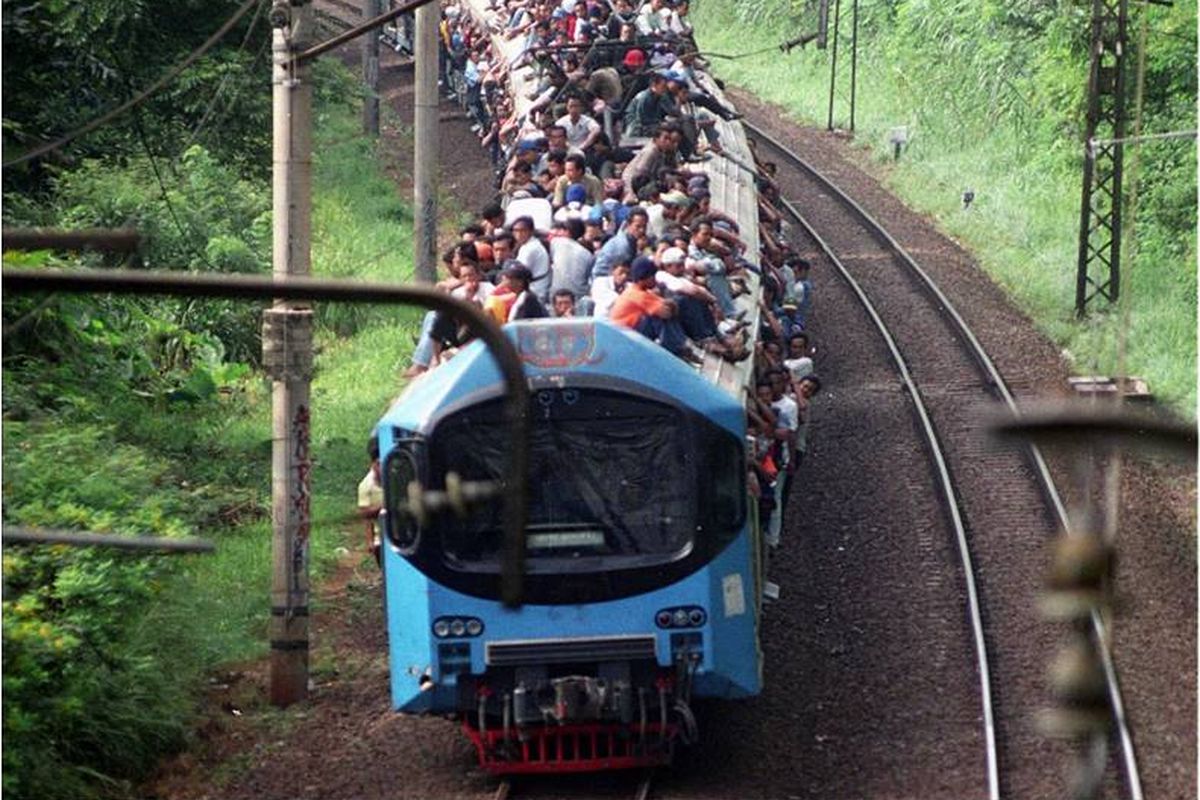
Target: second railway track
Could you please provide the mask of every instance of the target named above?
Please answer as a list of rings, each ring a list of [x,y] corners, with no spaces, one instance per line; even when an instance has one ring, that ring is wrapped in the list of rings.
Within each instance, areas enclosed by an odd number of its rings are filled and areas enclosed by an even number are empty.
[[[915,402],[938,433],[953,484],[942,492],[957,499],[963,525],[961,549],[977,553],[986,644],[976,635],[977,651],[990,650],[996,667],[989,684],[987,660],[977,661],[983,682],[982,704],[989,796],[1035,796],[1063,792],[1064,751],[1038,738],[1031,723],[1035,710],[1046,701],[1040,671],[1051,650],[1046,628],[1035,619],[1032,607],[1042,567],[1041,546],[1061,522],[1063,511],[1039,453],[1032,462],[1017,450],[996,448],[988,439],[980,424],[980,408],[998,398],[1012,404],[1007,387],[972,332],[940,290],[893,238],[835,186],[766,132],[749,125],[750,133],[781,157],[779,180],[786,209],[800,225],[798,236],[854,282],[864,304],[878,310],[877,324],[895,343],[897,359],[910,374],[920,396]],[[1109,659],[1110,692],[1120,723],[1107,796],[1141,798],[1140,778],[1115,674]],[[994,724],[997,756],[990,743],[993,699],[999,701]],[[962,586],[974,603],[975,589],[969,577]]]

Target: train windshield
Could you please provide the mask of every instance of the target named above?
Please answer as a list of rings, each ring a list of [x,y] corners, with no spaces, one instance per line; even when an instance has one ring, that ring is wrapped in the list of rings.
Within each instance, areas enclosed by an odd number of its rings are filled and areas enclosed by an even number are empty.
[[[533,407],[527,551],[529,572],[611,569],[615,561],[630,566],[656,564],[688,556],[698,531],[740,523],[741,460],[734,457],[731,475],[719,465],[701,470],[698,464],[711,450],[709,425],[665,404],[608,391],[570,389],[538,392]],[[500,403],[486,403],[448,417],[439,424],[429,443],[433,475],[455,471],[465,480],[501,480],[508,465],[509,436]],[[439,525],[444,553],[450,563],[461,568],[486,568],[497,563],[502,539],[502,503],[498,501],[465,520],[447,519]],[[733,504],[713,514],[713,472],[728,474],[724,494]]]

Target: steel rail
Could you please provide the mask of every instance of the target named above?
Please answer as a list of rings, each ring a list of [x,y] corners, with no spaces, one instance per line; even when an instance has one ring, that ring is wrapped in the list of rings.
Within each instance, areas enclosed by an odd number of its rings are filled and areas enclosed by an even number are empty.
[[[899,372],[912,402],[937,472],[941,490],[955,535],[967,590],[968,607],[980,680],[980,698],[983,717],[989,800],[1000,800],[999,781],[998,753],[989,661],[983,629],[982,611],[975,579],[975,572],[959,498],[950,475],[950,470],[934,425],[902,353],[890,331],[866,293],[823,238],[790,201],[781,197],[778,201],[818,244],[850,287],[873,322],[884,341]]]
[[[458,316],[483,342],[495,358],[507,388],[507,416],[513,438],[504,489],[504,541],[501,588],[504,605],[515,608],[521,604],[524,563],[524,536],[527,512],[525,496],[528,482],[529,390],[519,352],[497,324],[481,310],[431,286],[377,283],[298,277],[281,279],[253,276],[154,271],[96,270],[77,271],[6,269],[0,272],[3,290],[26,292],[110,293],[132,295],[168,295],[217,298],[307,301],[330,301],[417,305]]]
[[[949,317],[964,340],[969,343],[969,352],[1010,411],[1019,418],[1022,413],[1002,376],[978,339],[954,306],[928,274],[890,233],[852,198],[826,176],[769,133],[743,119],[746,128],[785,156],[792,163],[810,175],[844,205],[852,210],[875,235],[890,248],[941,306],[942,313]],[[1122,746],[1123,764],[1131,800],[1144,800],[1134,744],[1125,709],[1115,664],[1109,645],[1109,636],[1105,622],[1098,612],[1092,611],[1091,622],[1106,677],[1108,695],[1118,736]],[[1039,480],[1039,487],[1062,529],[1073,534],[1068,513],[1040,449],[1034,444],[1029,444],[1028,451]]]
[[[634,796],[635,800],[649,800],[651,794],[653,783],[653,771],[648,771],[639,778],[638,786],[635,791]]]

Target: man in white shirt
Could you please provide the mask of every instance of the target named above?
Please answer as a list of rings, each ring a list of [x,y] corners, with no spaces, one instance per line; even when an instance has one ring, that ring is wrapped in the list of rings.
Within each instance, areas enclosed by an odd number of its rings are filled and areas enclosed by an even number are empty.
[[[643,36],[657,36],[666,32],[662,11],[664,5],[663,0],[650,0],[642,6],[636,21],[639,34]]]
[[[573,97],[567,100],[567,114],[556,121],[556,126],[564,128],[566,132],[566,139],[569,147],[581,151],[585,151],[590,147],[602,130],[601,125],[593,118],[583,113],[583,103],[579,98]]]
[[[594,304],[593,317],[608,319],[612,308],[618,296],[624,291],[627,284],[629,275],[629,263],[621,262],[613,266],[611,274],[594,277],[592,284],[590,294]]]
[[[458,319],[451,314],[437,312],[431,331],[434,357],[432,363],[439,363],[446,351],[464,345],[471,338],[462,328]],[[482,308],[496,287],[482,279],[482,273],[478,264],[472,261],[465,261],[459,268],[460,285],[451,290],[450,294],[455,298],[472,302]]]
[[[591,250],[580,243],[585,227],[581,220],[575,219],[556,225],[556,234],[550,240],[551,269],[552,273],[550,290],[552,294],[564,289],[571,291],[575,298],[585,298],[589,291],[589,280],[595,255]]]
[[[779,465],[780,475],[774,487],[776,506],[768,522],[767,541],[778,542],[780,538],[784,506],[790,484],[790,475],[794,472],[795,466],[793,462],[796,456],[796,439],[799,427],[799,404],[788,392],[791,382],[786,369],[777,368],[768,375],[772,392],[771,408],[776,414],[776,432],[786,432],[786,438],[781,441]]]
[[[544,245],[534,234],[534,223],[531,217],[523,216],[513,221],[511,229],[517,249],[516,259],[532,273],[532,279],[529,289],[539,300],[544,305],[549,302],[551,276],[550,257]]]

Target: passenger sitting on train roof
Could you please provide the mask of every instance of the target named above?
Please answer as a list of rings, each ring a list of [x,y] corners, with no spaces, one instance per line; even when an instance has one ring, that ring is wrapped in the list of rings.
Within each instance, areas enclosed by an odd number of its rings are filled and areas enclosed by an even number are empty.
[[[535,172],[535,181],[542,189],[544,196],[548,197],[552,195],[559,179],[563,177],[565,170],[566,151],[556,150],[546,154],[546,170],[539,175]]]
[[[616,166],[615,153],[607,136],[602,132],[593,143],[586,155],[586,166],[589,172],[603,181],[614,176]]]
[[[639,34],[643,36],[654,36],[663,34],[668,32],[662,13],[665,6],[664,0],[650,0],[641,7],[636,19]]]
[[[717,299],[717,306],[723,318],[735,315],[737,309],[733,302],[733,296],[728,279],[729,270],[724,257],[717,254],[714,249],[712,223],[706,219],[701,219],[694,224],[688,252],[688,266],[697,274],[705,276],[707,287]]]
[[[549,242],[551,262],[551,293],[564,289],[570,290],[576,297],[582,297],[587,294],[595,255],[587,247],[579,242],[584,233],[584,226],[581,220],[572,219],[556,225]]]
[[[645,51],[638,47],[634,47],[626,52],[621,61],[621,65],[626,75],[636,73],[643,69],[646,63],[647,57]],[[626,38],[622,33],[622,39]]]
[[[587,192],[582,184],[570,184],[564,194],[566,203],[554,213],[553,219],[556,224],[570,220],[585,221],[591,217],[593,206],[585,204]]]
[[[589,295],[593,303],[593,310],[592,315],[599,318],[609,318],[612,307],[617,298],[623,291],[628,282],[629,276],[629,263],[619,263],[614,266],[611,275],[597,276],[593,279]]]
[[[546,150],[534,168],[534,176],[539,175],[548,168],[550,155],[554,153],[561,153],[565,158],[568,148],[565,128],[553,124],[546,129]]]
[[[717,153],[723,152],[715,118],[707,112],[701,110],[692,104],[685,82],[679,73],[668,72],[668,92],[674,99],[674,116],[678,118],[684,134],[681,144],[681,157],[690,160],[701,160],[707,157],[699,151],[699,138],[702,133],[710,151]]]
[[[569,146],[585,152],[592,144],[602,131],[600,124],[593,118],[583,113],[583,101],[575,96],[567,100],[567,114],[557,120],[556,125],[564,129],[566,133],[566,139]]]
[[[655,292],[657,269],[653,259],[640,255],[630,266],[630,280],[614,303],[610,312],[610,319],[616,324],[635,330],[650,339],[657,342],[670,352],[688,361],[699,361],[688,345],[687,337],[676,319],[676,306],[674,302],[663,298]]]
[[[493,258],[496,265],[502,265],[515,256],[515,243],[514,238],[511,233],[505,230],[501,229],[492,237],[491,244],[493,252]],[[496,274],[493,278],[499,278]],[[492,279],[494,283],[498,281]]]
[[[484,308],[499,324],[524,319],[542,318],[547,316],[546,309],[530,289],[533,276],[529,269],[516,260],[510,260],[501,272],[503,282],[491,295],[484,304]]]
[[[622,176],[625,186],[624,201],[631,203],[636,201],[636,192],[646,181],[657,180],[660,173],[675,169],[678,163],[677,153],[679,140],[683,137],[679,127],[672,123],[663,123],[659,127],[653,140],[645,145],[623,171]]]
[[[593,277],[606,275],[610,273],[617,263],[631,263],[639,251],[639,240],[645,236],[648,216],[644,208],[637,207],[630,210],[624,225],[597,253],[592,273]]]
[[[514,173],[518,164],[525,164],[530,175],[534,164],[538,162],[545,140],[523,139],[516,143],[513,155],[509,163],[504,181],[505,186],[516,181]],[[511,194],[509,190],[502,190],[506,194]]]
[[[494,252],[490,243],[481,238],[472,242],[476,252],[479,270],[485,280],[490,281],[490,275],[496,268]]]
[[[650,136],[675,108],[668,91],[666,76],[660,73],[655,73],[650,76],[649,86],[636,94],[626,105],[623,115],[623,136]]]
[[[646,209],[648,214],[648,235],[654,238],[656,242],[660,240],[668,225],[673,225],[678,216],[679,207],[663,199],[669,197],[671,193],[663,193],[659,191],[656,183],[650,182],[645,185],[639,193],[640,205]]]
[[[660,194],[659,203],[662,207],[662,214],[664,222],[664,231],[667,226],[678,224],[681,216],[685,209],[691,206],[691,200],[682,192],[675,189]],[[663,232],[659,232],[660,237]]]
[[[435,364],[440,362],[445,351],[451,348],[459,348],[473,338],[454,315],[438,311],[430,332],[433,343],[433,356],[431,363]],[[476,263],[466,262],[460,267],[459,274],[462,284],[450,292],[452,297],[470,302],[482,308],[495,289],[493,285],[483,280],[481,270]]]
[[[504,223],[504,210],[499,203],[491,203],[480,211],[479,215],[481,222],[480,223],[486,236],[494,235],[498,229],[502,228]]]
[[[743,115],[724,105],[716,98],[704,90],[697,82],[695,76],[695,63],[698,53],[693,49],[688,48],[680,51],[675,62],[671,66],[670,70],[680,76],[688,93],[688,99],[693,103],[711,112],[728,121],[739,119]]]
[[[552,316],[556,318],[568,318],[577,316],[576,309],[576,298],[573,292],[567,289],[561,289],[554,292],[552,296]]]
[[[685,273],[685,254],[680,248],[671,247],[662,251],[659,256],[661,267],[656,276],[657,284],[667,292],[666,296],[676,303],[678,321],[685,335],[708,352],[730,359],[741,358],[746,351],[739,337],[722,335],[715,324],[712,307],[716,301],[711,293],[688,278]]]
[[[555,208],[560,208],[567,202],[566,191],[570,185],[582,185],[585,190],[584,202],[590,206],[602,202],[604,190],[603,183],[597,176],[586,174],[586,159],[580,154],[571,154],[565,158],[563,166],[564,172],[557,180],[553,188],[553,198],[552,203]]]
[[[613,39],[620,38],[622,26],[636,26],[637,13],[631,0],[616,0],[613,4],[613,11],[609,18],[608,27],[608,38]]]
[[[585,230],[580,242],[592,252],[595,253],[602,247],[605,237],[602,218],[592,216],[584,220]]]
[[[551,277],[549,254],[542,242],[534,235],[534,221],[532,217],[524,216],[513,221],[511,228],[517,250],[516,259],[531,272],[529,290],[543,303],[548,303]]]

